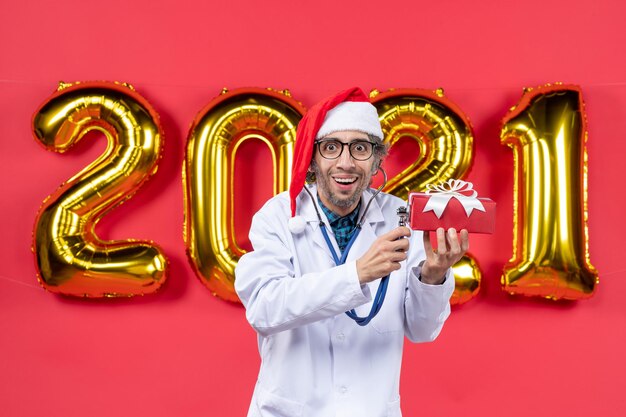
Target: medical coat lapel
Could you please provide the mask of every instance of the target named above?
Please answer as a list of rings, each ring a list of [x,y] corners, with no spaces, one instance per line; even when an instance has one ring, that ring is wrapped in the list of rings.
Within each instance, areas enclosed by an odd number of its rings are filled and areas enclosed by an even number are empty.
[[[329,249],[321,231],[315,205],[317,203],[311,200],[310,196],[304,191],[299,196],[300,200],[299,202],[301,209],[301,215],[305,220],[307,224],[307,228],[311,235],[314,244],[322,249],[334,263],[334,259]],[[322,210],[318,206],[319,213],[326,226],[332,244],[336,253],[340,253],[328,221]],[[312,196],[317,199],[317,190],[315,185],[308,186]]]

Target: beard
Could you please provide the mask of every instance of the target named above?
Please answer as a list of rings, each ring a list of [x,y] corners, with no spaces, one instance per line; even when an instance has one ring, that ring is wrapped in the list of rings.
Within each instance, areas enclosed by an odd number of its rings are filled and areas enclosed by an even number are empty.
[[[344,173],[359,175],[357,182],[359,182],[358,186],[351,192],[341,193],[343,192],[335,192],[332,187],[331,182],[334,181],[329,173],[323,174],[318,165],[312,160],[311,167],[315,176],[315,182],[317,183],[318,193],[322,193],[333,206],[343,209],[347,209],[356,206],[364,190],[368,188],[371,182],[372,172],[365,172],[360,175],[356,172],[346,172]],[[332,206],[327,208],[332,210]]]

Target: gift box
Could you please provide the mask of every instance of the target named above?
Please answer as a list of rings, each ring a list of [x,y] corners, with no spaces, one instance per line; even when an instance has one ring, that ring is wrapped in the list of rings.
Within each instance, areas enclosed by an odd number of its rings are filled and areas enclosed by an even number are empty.
[[[409,227],[414,230],[433,231],[441,227],[445,229],[454,228],[458,231],[466,229],[470,232],[492,234],[495,229],[495,219],[496,203],[489,198],[479,198],[471,183],[459,180],[451,180],[439,185],[429,186],[426,193],[412,192],[408,196],[409,210]]]

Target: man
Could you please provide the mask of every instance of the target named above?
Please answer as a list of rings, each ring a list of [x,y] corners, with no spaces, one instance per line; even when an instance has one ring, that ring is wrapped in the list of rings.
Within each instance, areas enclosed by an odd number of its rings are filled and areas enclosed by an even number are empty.
[[[404,336],[415,342],[431,341],[436,338],[450,312],[449,299],[454,289],[454,279],[449,268],[462,257],[469,245],[467,232],[437,230],[437,250],[432,249],[429,235],[397,226],[396,209],[407,204],[396,197],[369,189],[372,175],[378,171],[386,150],[382,142],[383,135],[375,108],[360,89],[354,88],[342,92],[312,107],[298,126],[290,190],[269,200],[253,219],[250,236],[254,250],[241,257],[236,270],[235,288],[246,309],[246,317],[257,332],[262,362],[248,417],[348,416],[363,417],[400,416],[399,379]],[[387,285],[385,301],[380,306],[379,289]],[[304,187],[306,175],[315,182]]]

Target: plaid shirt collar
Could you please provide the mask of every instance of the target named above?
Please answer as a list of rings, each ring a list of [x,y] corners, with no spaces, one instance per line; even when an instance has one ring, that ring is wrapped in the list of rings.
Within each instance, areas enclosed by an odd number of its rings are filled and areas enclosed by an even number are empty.
[[[352,212],[347,215],[342,217],[335,213],[324,205],[320,199],[318,193],[317,200],[328,220],[338,245],[342,253],[356,230],[356,225],[358,220],[358,216],[360,209],[361,201]]]

